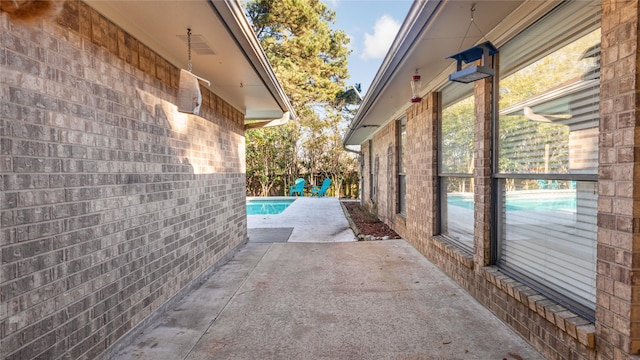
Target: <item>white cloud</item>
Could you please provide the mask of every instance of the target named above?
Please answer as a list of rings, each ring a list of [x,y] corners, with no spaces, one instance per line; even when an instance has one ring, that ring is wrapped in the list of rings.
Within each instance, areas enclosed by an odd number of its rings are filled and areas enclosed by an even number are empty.
[[[377,58],[381,58],[385,56],[395,37],[400,27],[400,24],[388,15],[384,15],[378,19],[374,27],[374,34],[365,33],[364,45],[364,49],[361,57],[364,59]]]
[[[349,40],[349,42],[346,46],[349,51],[354,51],[354,44],[355,38],[349,34],[347,32],[346,36]]]
[[[330,7],[333,9],[336,9],[338,7],[340,0],[325,0],[324,2]]]

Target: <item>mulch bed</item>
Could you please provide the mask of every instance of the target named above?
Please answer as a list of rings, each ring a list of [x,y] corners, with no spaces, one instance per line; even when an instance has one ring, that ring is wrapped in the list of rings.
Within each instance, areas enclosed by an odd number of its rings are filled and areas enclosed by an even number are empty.
[[[353,222],[363,237],[369,236],[370,237],[377,238],[400,239],[399,235],[376,217],[365,209],[361,207],[359,202],[351,201],[343,201],[342,203],[350,215]]]

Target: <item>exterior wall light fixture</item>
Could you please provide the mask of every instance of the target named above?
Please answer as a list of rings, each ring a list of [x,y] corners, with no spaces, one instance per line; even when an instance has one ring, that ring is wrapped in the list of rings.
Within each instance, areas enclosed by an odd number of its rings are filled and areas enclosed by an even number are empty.
[[[209,87],[211,83],[207,80],[197,76],[192,73],[191,39],[191,30],[189,27],[187,30],[188,56],[188,70],[181,69],[180,73],[179,84],[177,99],[177,110],[180,112],[198,115],[202,102],[202,97],[200,87],[200,82],[206,83]]]
[[[495,72],[489,61],[489,57],[492,57],[499,52],[492,43],[488,41],[447,57],[457,60],[457,71],[449,75],[449,80],[464,83],[470,83],[490,76],[494,76]],[[463,69],[462,64],[463,62],[467,64],[481,59],[480,64],[470,66]]]

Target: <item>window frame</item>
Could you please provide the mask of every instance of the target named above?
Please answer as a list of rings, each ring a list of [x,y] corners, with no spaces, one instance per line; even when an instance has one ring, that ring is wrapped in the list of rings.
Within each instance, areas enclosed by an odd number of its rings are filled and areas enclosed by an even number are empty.
[[[372,139],[370,139],[369,141],[368,139],[369,149],[369,182],[370,186],[369,193],[369,199],[374,202],[375,202],[376,191],[376,187],[374,183],[375,175],[374,177],[375,172],[374,165],[375,167],[374,160],[374,153],[373,148],[374,144]]]
[[[473,170],[469,173],[445,172],[443,169],[443,148],[442,144],[443,136],[442,126],[444,121],[443,111],[450,106],[467,99],[471,97],[474,104],[472,113],[473,123],[475,123],[475,97],[473,84],[461,84],[453,83],[439,92],[437,108],[438,119],[437,134],[437,142],[438,146],[437,157],[437,197],[438,201],[437,226],[437,232],[439,236],[454,244],[465,253],[472,254],[474,250],[474,239],[473,230],[470,238],[463,240],[458,239],[452,236],[448,233],[444,233],[443,221],[445,221],[444,213],[446,206],[444,192],[446,188],[446,180],[454,178],[475,180],[475,175]],[[452,98],[447,100],[448,95]]]
[[[496,230],[491,232],[490,247],[490,259],[489,263],[495,265],[508,275],[529,286],[587,319],[595,322],[595,308],[591,308],[574,299],[530,278],[503,261],[499,256],[502,238],[500,214],[503,210],[499,204],[500,183],[509,179],[531,179],[567,181],[594,182],[597,189],[597,173],[511,173],[499,171],[500,149],[500,144],[498,140],[500,133],[499,125],[500,117],[498,113],[499,105],[500,78],[506,77],[523,68],[527,65],[533,62],[527,59],[535,58],[539,59],[543,57],[539,52],[524,58],[528,60],[519,59],[521,64],[507,70],[503,75],[497,71],[493,79],[491,106],[492,106],[491,127],[492,158],[491,163],[491,214],[492,228]],[[556,38],[552,39],[554,43],[552,50],[556,50],[561,46],[557,44],[567,44],[578,39],[595,28],[585,25],[586,30],[582,29],[582,35],[574,34],[563,40]],[[544,18],[554,13],[558,10],[564,14],[571,5],[561,4],[549,13]],[[566,21],[566,17],[555,21],[559,23]],[[500,60],[500,66],[504,65],[502,56]],[[595,17],[599,20],[599,14]],[[548,28],[543,31],[549,32]]]
[[[406,144],[406,130],[407,120],[406,115],[395,121],[397,132],[396,136],[397,142],[397,175],[396,179],[397,183],[397,201],[396,214],[406,217],[406,170],[403,161],[405,160]],[[403,192],[403,182],[404,184],[404,195]],[[404,134],[404,142],[403,139],[403,132]]]

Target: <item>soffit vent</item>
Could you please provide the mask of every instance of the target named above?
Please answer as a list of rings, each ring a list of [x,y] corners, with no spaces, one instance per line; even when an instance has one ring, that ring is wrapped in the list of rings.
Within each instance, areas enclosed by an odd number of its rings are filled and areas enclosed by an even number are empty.
[[[215,53],[211,47],[207,43],[202,35],[191,34],[191,47],[192,51],[199,55],[215,55]],[[185,44],[188,44],[187,35],[177,35],[177,37],[181,39]]]

